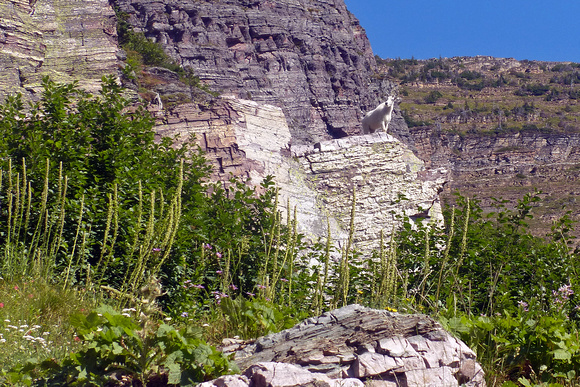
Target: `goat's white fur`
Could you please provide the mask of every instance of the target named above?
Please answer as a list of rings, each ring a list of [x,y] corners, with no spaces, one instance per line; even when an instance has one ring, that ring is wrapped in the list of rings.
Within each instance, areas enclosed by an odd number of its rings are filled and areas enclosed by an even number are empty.
[[[378,105],[374,110],[370,111],[366,114],[362,120],[362,133],[365,134],[373,133],[380,129],[386,132],[390,121],[391,121],[392,113],[394,106],[395,100],[395,96],[389,96],[386,101]]]

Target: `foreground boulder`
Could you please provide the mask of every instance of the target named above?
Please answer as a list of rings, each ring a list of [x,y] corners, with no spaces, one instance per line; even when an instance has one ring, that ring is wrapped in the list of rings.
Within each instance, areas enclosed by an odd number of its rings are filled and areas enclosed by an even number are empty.
[[[234,352],[236,361],[244,375],[223,377],[200,385],[205,387],[216,386],[355,386],[393,387],[398,386],[485,386],[483,369],[476,361],[474,352],[463,343],[446,332],[437,322],[425,315],[406,315],[368,308],[358,305],[350,305],[304,321],[290,329],[260,338],[250,343],[230,342],[223,352]]]

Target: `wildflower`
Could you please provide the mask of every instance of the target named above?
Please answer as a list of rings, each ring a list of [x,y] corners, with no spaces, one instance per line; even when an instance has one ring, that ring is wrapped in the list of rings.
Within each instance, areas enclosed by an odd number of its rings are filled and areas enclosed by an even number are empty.
[[[216,256],[219,258],[222,258],[222,254],[220,252],[216,252]]]
[[[15,285],[14,288],[14,290],[19,290],[19,287]]]
[[[129,313],[123,313],[120,315],[127,317],[131,317]]]
[[[188,280],[184,281],[184,284],[188,284],[192,281],[191,280]]]
[[[217,304],[220,304],[222,298],[226,298],[230,297],[226,294],[222,292],[216,291],[212,291],[214,292],[211,292],[214,296],[217,302]]]
[[[575,292],[571,289],[571,285],[562,285],[558,290],[564,301],[567,301],[574,293]]]
[[[30,299],[34,298],[34,295],[33,294],[29,294],[28,297]]]
[[[230,288],[233,290],[237,290],[238,288],[236,285],[232,284],[231,283]]]
[[[255,294],[250,292],[246,292],[247,295],[251,297],[254,297],[255,295]]]
[[[159,252],[162,250],[159,248],[154,248],[153,247],[152,252]]]
[[[258,284],[259,285],[256,285],[257,288],[262,289],[266,289],[266,286]]]
[[[4,307],[4,303],[0,302],[0,308],[3,308]]]
[[[190,287],[194,287],[198,289],[204,289],[204,286],[200,284],[195,284]]]
[[[188,312],[184,312],[180,315],[185,318],[188,317]]]
[[[357,289],[357,293],[359,294],[363,294],[363,291],[359,289],[358,291]]]
[[[80,342],[81,340],[78,336],[74,336],[74,341]]]
[[[224,272],[222,270],[218,270],[215,272],[219,275],[220,275]]]
[[[289,282],[289,280],[285,278],[284,278],[279,279],[283,282]]]
[[[528,310],[528,306],[529,306],[527,302],[523,301],[518,301],[518,306],[522,308],[523,310],[523,311],[527,312]]]
[[[213,247],[209,244],[204,244],[202,245],[204,249],[211,250],[212,248]]]

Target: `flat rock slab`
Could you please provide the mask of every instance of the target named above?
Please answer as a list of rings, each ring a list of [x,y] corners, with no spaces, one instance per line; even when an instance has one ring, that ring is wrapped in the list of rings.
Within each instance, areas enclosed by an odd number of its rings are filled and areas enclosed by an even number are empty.
[[[350,305],[306,320],[290,329],[260,338],[253,342],[237,346],[229,340],[227,350],[234,353],[234,358],[240,369],[245,370],[244,376],[248,386],[307,386],[331,386],[338,381],[354,386],[365,384],[376,386],[485,386],[484,374],[473,351],[462,342],[452,336],[430,317],[421,314],[407,315],[372,309],[357,305]],[[235,386],[220,378],[206,386]]]

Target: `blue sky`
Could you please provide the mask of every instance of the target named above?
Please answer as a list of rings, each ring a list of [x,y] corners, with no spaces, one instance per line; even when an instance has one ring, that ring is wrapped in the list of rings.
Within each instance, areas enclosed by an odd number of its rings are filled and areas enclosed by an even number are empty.
[[[367,33],[374,53],[383,58],[411,58],[424,59],[442,57],[488,55],[495,57],[549,61],[567,61],[580,62],[580,0],[554,0],[550,1],[524,0],[439,0],[345,0],[348,9],[356,16]]]

